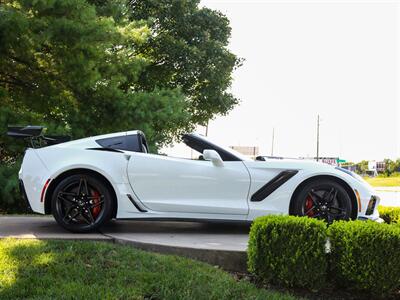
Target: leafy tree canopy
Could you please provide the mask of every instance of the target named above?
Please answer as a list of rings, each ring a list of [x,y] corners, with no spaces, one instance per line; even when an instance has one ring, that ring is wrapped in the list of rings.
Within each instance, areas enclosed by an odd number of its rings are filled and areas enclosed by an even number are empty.
[[[388,159],[384,159],[385,166],[385,170],[384,173],[386,176],[390,176],[394,173],[396,172],[400,172],[400,159],[394,160]]]
[[[75,138],[120,130],[141,129],[157,147],[170,141],[183,131],[192,129],[196,124],[203,123],[217,114],[227,113],[238,101],[226,91],[230,84],[232,71],[240,61],[226,49],[230,32],[228,21],[222,14],[205,8],[198,8],[199,1],[132,1],[90,0],[2,0],[0,4],[0,129],[0,149],[12,154],[12,148],[3,134],[7,124],[45,124],[51,132],[71,134]]]
[[[137,52],[149,61],[139,79],[139,83],[143,90],[151,91],[154,87],[173,88],[180,87],[188,98],[191,121],[195,123],[204,124],[211,118],[217,114],[227,114],[239,101],[231,94],[227,90],[231,83],[231,75],[234,68],[240,66],[241,61],[226,48],[231,32],[228,19],[222,13],[206,8],[199,8],[199,0],[164,1],[152,0],[137,0],[131,2],[131,20],[145,20],[151,33],[148,39],[138,47]]]

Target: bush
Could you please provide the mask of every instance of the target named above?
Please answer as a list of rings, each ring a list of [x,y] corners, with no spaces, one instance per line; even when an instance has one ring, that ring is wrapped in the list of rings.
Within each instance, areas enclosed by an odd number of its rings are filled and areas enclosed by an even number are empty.
[[[267,216],[258,218],[253,223],[250,232],[248,251],[248,265],[249,271],[257,275],[264,281],[281,285],[303,287],[313,290],[321,288],[325,282],[327,271],[327,263],[325,250],[326,240],[326,224],[322,221],[305,217],[283,216]]]
[[[0,163],[0,213],[27,213],[27,207],[25,203],[22,199],[19,192],[18,183],[18,172],[20,167],[20,163]]]
[[[386,223],[391,224],[400,224],[400,207],[391,207],[379,206],[378,209],[380,216]]]
[[[386,295],[400,288],[400,227],[367,221],[339,221],[333,223],[328,230],[331,246],[330,263],[332,267],[332,274],[338,286],[349,287],[364,291],[381,296]]]

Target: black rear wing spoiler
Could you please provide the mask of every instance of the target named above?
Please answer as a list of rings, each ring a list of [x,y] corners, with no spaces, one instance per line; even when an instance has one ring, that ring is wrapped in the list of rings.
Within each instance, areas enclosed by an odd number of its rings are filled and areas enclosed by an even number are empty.
[[[29,140],[32,147],[35,148],[51,145],[62,143],[72,140],[70,136],[44,136],[42,132],[43,132],[44,126],[35,126],[29,125],[27,126],[8,126],[7,136],[19,139],[24,139]]]
[[[8,126],[8,128],[7,135],[11,137],[18,138],[29,138],[42,136],[41,135],[44,128],[43,126],[33,126],[29,125],[27,126]]]

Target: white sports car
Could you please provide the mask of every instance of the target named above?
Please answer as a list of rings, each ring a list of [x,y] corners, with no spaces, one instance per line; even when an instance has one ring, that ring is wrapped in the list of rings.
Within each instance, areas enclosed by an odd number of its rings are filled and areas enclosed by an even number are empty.
[[[138,219],[252,221],[256,217],[271,214],[285,214],[306,216],[324,219],[328,222],[339,219],[361,219],[380,220],[377,208],[379,200],[374,191],[361,177],[344,169],[312,161],[288,159],[276,159],[252,160],[230,149],[216,145],[203,136],[194,133],[182,135],[182,141],[200,155],[198,159],[184,159],[149,153],[145,135],[140,131],[129,131],[97,136],[66,142],[62,138],[42,136],[42,127],[36,126],[22,127],[9,127],[9,136],[28,138],[33,145],[26,150],[19,175],[21,190],[34,212],[53,215],[60,225],[73,232],[88,232],[96,229],[112,218],[123,219]]]

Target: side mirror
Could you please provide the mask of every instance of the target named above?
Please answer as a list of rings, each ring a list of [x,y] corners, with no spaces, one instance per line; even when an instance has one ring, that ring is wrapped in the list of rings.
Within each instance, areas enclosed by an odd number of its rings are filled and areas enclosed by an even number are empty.
[[[208,161],[212,161],[212,163],[216,166],[223,166],[223,162],[219,154],[214,150],[209,150],[207,149],[203,151],[203,156],[204,160]]]

